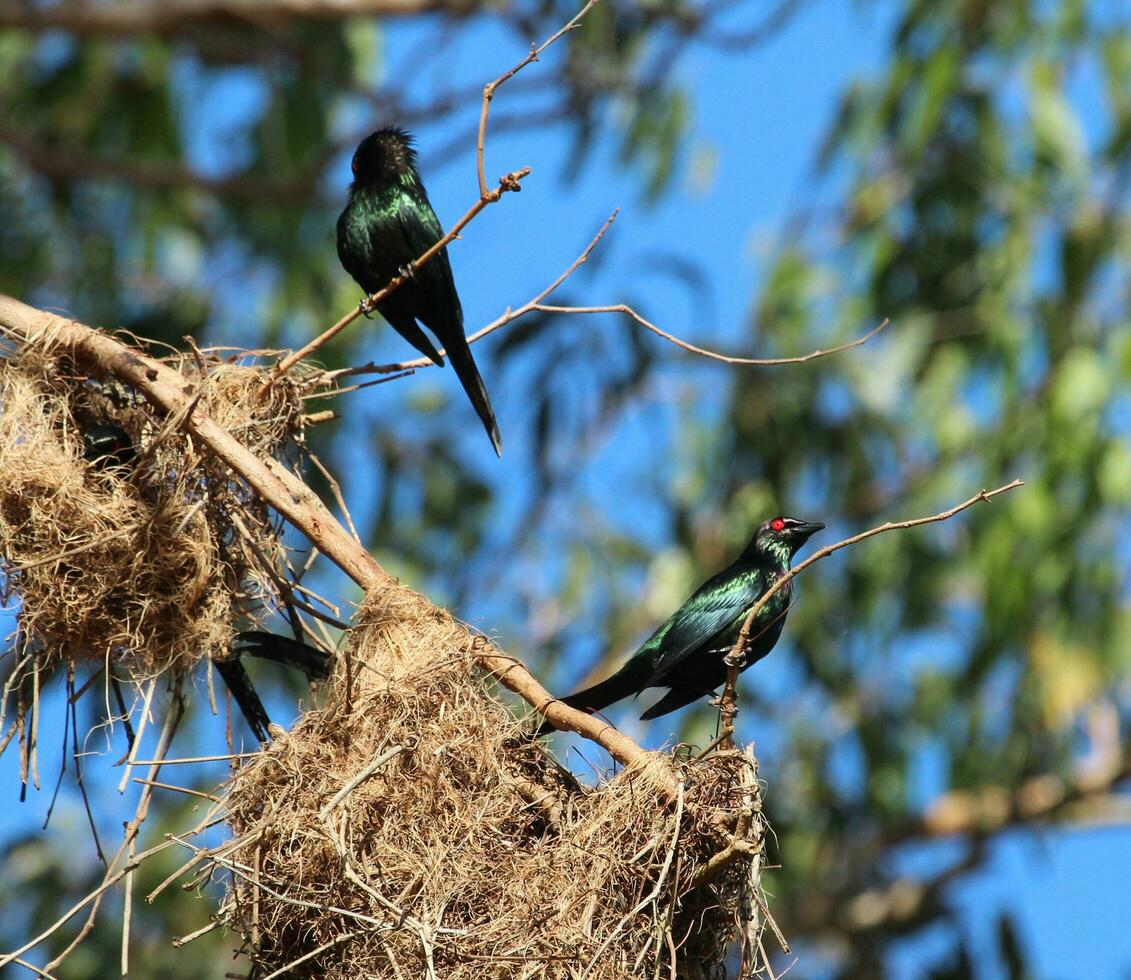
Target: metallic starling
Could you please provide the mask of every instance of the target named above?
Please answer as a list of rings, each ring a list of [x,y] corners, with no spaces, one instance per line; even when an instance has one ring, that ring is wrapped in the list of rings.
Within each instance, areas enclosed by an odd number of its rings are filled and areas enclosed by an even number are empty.
[[[566,704],[583,711],[594,713],[630,695],[638,695],[650,687],[667,687],[669,692],[640,716],[644,721],[662,716],[713,692],[725,682],[727,669],[724,660],[737,640],[742,625],[751,608],[781,575],[787,572],[794,555],[812,535],[826,525],[782,516],[762,523],[735,563],[706,582],[647,640],[619,671],[600,683],[562,699]],[[792,581],[776,592],[751,625],[743,670],[765,657],[775,647],[791,604]],[[547,734],[553,727],[546,723],[538,734]]]
[[[466,393],[482,421],[497,454],[501,455],[501,439],[488,395],[465,337],[461,304],[456,291],[446,248],[417,270],[411,263],[443,237],[443,230],[431,206],[418,173],[412,137],[400,128],[387,128],[374,132],[360,143],[352,159],[353,181],[350,185],[348,201],[337,223],[337,250],[342,265],[369,296],[383,288],[393,277],[404,273],[409,278],[376,306],[380,313],[404,339],[440,367],[444,361],[420,325],[428,326],[445,350]]]

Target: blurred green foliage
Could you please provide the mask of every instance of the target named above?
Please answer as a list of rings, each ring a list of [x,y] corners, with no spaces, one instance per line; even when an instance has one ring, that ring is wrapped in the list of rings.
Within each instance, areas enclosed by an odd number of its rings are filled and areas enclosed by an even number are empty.
[[[672,353],[623,323],[598,332],[551,329],[537,316],[513,325],[490,346],[496,377],[530,385],[526,419],[507,442],[529,464],[523,485],[501,488],[464,458],[451,434],[468,421],[435,402],[405,397],[388,417],[317,434],[319,448],[339,471],[363,456],[374,490],[351,504],[372,548],[388,566],[456,605],[496,609],[507,646],[550,679],[599,669],[606,651],[624,652],[742,545],[750,528],[781,504],[847,533],[891,518],[934,513],[980,489],[1023,477],[1028,487],[932,531],[883,536],[807,572],[786,636],[796,670],[787,697],[765,697],[749,673],[743,689],[745,734],[758,734],[781,870],[772,876],[773,909],[790,939],[833,939],[830,971],[845,978],[881,974],[891,946],[955,915],[944,885],[986,859],[985,840],[968,833],[937,881],[924,880],[916,902],[866,904],[902,877],[894,855],[920,838],[916,816],[942,792],[997,787],[1008,796],[1036,774],[1065,775],[1127,723],[1131,628],[1127,599],[1131,481],[1131,331],[1128,322],[1131,37],[1125,23],[1081,2],[901,0],[884,72],[847,89],[820,152],[821,204],[796,215],[779,244],[746,326],[751,350],[792,354],[850,338],[885,316],[895,323],[865,354],[750,374],[684,360],[673,382]],[[276,345],[305,336],[357,301],[325,238],[339,203],[323,192],[327,169],[377,117],[426,128],[474,118],[479,90],[451,91],[418,105],[399,89],[377,23],[294,20],[271,26],[204,20],[168,35],[115,38],[13,29],[0,34],[0,289],[30,301],[71,309],[88,321],[170,341],[207,331],[218,342]],[[566,122],[574,144],[567,173],[608,136],[647,198],[662,196],[683,161],[690,109],[669,68],[684,46],[713,43],[711,16],[678,3],[603,3],[545,71],[510,82],[515,108],[496,107],[492,132]],[[667,531],[644,540],[631,521],[603,509],[599,473],[609,433],[652,413],[658,385],[678,398],[677,422],[632,486],[634,514]],[[20,914],[1,917],[2,946],[20,941],[91,884],[66,881],[56,840],[31,838],[11,844],[2,864],[20,885]],[[139,911],[137,975],[197,975],[185,963],[224,962],[227,939],[214,934],[177,955],[166,943],[193,914],[171,890],[155,909]],[[202,121],[198,107],[238,67],[260,102],[245,118]],[[519,3],[494,16],[526,36],[547,36],[573,12],[567,4]],[[1025,944],[1004,916],[998,954],[1014,976],[1024,975]],[[971,976],[976,956],[959,932],[936,976]],[[1092,71],[1087,126],[1065,84],[1071,65]],[[440,17],[420,59],[443,59],[442,34],[467,22]],[[112,963],[117,941],[113,916],[93,939]],[[327,350],[330,366],[366,359],[356,344]],[[686,719],[689,739],[710,734],[707,708]],[[245,303],[233,281],[268,303]],[[925,758],[938,770],[923,788]]]

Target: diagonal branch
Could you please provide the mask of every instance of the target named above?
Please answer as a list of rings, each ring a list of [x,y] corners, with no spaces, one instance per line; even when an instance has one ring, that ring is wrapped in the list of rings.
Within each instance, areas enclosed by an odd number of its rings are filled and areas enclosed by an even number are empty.
[[[745,366],[773,366],[802,363],[840,353],[862,345],[887,327],[891,321],[885,319],[866,333],[852,341],[827,349],[818,349],[803,355],[777,358],[754,358],[725,354],[691,344],[662,329],[625,304],[581,307],[548,305],[544,301],[551,295],[585,263],[618,216],[619,208],[612,213],[578,257],[547,286],[529,301],[513,309],[508,308],[501,316],[468,336],[468,342],[473,343],[533,312],[552,314],[586,314],[619,313],[680,348],[694,354],[730,365]],[[400,362],[382,364],[370,363],[354,367],[340,369],[317,376],[312,384],[324,384],[339,378],[368,374],[390,374],[435,366],[429,358],[418,357]]]
[[[267,505],[274,508],[365,591],[402,588],[396,580],[357,542],[307,486],[274,459],[260,459],[194,404],[195,388],[180,372],[107,334],[70,319],[42,311],[0,293],[0,325],[23,343],[45,343],[65,350],[79,363],[97,374],[113,375],[134,388],[166,416],[180,418],[185,429],[247,482]],[[476,654],[483,669],[561,728],[575,731],[606,749],[614,759],[626,765],[646,762],[652,755],[602,721],[557,701],[530,673],[521,661],[498,650],[485,637],[475,636]]]

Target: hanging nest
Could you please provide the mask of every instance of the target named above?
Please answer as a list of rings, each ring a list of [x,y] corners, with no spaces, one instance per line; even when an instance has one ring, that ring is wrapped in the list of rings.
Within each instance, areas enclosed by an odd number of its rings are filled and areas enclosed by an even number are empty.
[[[279,524],[248,487],[219,460],[198,450],[178,419],[161,416],[143,399],[120,383],[90,377],[46,342],[21,345],[0,360],[0,597],[6,605],[18,603],[18,644],[39,669],[62,661],[123,664],[135,680],[186,669],[228,647],[237,617],[274,598],[274,569],[261,566],[256,553],[275,563],[280,557]],[[302,404],[296,384],[283,378],[259,398],[264,370],[195,351],[168,359],[195,387],[199,408],[255,452],[287,460],[301,432]],[[129,466],[84,459],[83,430],[108,423],[121,428],[133,445]]]
[[[748,976],[758,949],[762,823],[755,759],[742,751],[719,753],[704,761],[654,753],[588,791],[523,732],[530,729],[493,696],[475,663],[476,638],[444,612],[405,588],[391,587],[370,598],[360,611],[349,657],[340,657],[324,708],[307,714],[232,777],[222,803],[234,840],[205,855],[231,882],[219,918],[244,937],[244,948],[264,974],[327,978],[550,978],[725,977],[726,952],[738,939]]]

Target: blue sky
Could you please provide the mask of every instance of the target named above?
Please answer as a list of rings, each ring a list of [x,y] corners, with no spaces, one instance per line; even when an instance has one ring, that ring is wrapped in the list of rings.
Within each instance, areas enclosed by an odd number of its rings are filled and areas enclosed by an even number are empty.
[[[487,177],[528,164],[533,170],[520,195],[510,195],[476,220],[450,252],[470,331],[530,297],[566,267],[614,207],[621,215],[602,248],[608,255],[598,274],[580,280],[586,302],[618,301],[629,295],[647,295],[648,311],[675,333],[710,346],[733,350],[783,224],[809,192],[814,156],[846,82],[880,68],[886,51],[890,7],[831,0],[803,6],[787,30],[753,52],[733,56],[693,49],[675,70],[693,95],[692,166],[683,171],[674,190],[653,207],[641,202],[638,176],[623,172],[614,146],[601,146],[573,185],[559,180],[568,139],[561,129],[531,137],[488,136]],[[1040,980],[1114,977],[1131,973],[1131,875],[1131,834],[1124,828],[1086,827],[1037,833],[1010,833],[994,843],[990,862],[951,891],[961,929],[978,941],[980,977],[1004,976],[994,951],[996,910],[1013,910]],[[446,66],[458,81],[481,84],[522,57],[526,47],[507,32],[485,25],[456,38]],[[640,455],[622,447],[646,445],[650,426],[673,424],[661,403],[654,413],[628,420],[614,452],[598,458],[584,476],[611,508],[632,506],[615,488],[639,477]],[[453,222],[477,197],[473,165],[466,155],[425,173],[432,202],[444,223]],[[649,270],[649,257],[666,248],[703,258],[708,293],[690,298],[686,289]],[[945,946],[939,931],[901,946],[893,960],[896,977],[916,978]],[[41,824],[51,794],[48,789],[0,815],[0,844]],[[498,488],[523,486],[521,456],[488,457],[485,438],[473,449]],[[253,81],[233,76],[224,82],[223,113],[254,113],[257,96]],[[786,645],[757,670],[768,694],[794,687]],[[103,765],[118,753],[112,750],[105,761],[92,761],[108,813],[126,812],[113,789],[121,773]],[[390,27],[381,50],[393,53],[411,48],[428,27],[398,23]],[[514,615],[484,598],[460,615],[484,627]],[[81,833],[76,798],[68,792],[52,833]],[[415,393],[455,386],[451,372],[429,371],[412,378]],[[201,128],[201,160],[206,167],[222,163],[208,134],[224,128],[219,116]],[[401,357],[403,342],[386,330],[374,340],[374,359]],[[492,389],[504,437],[517,406],[502,387]],[[350,500],[373,494],[363,474],[347,474],[344,483]],[[0,787],[16,785],[16,753],[9,751],[0,761]],[[820,951],[796,964],[790,976],[821,976]],[[420,151],[427,167],[429,147],[447,141],[450,131],[422,130]],[[667,737],[661,724],[648,729],[627,722],[626,730],[657,744]],[[347,153],[327,186],[342,193],[349,178]],[[559,323],[557,329],[602,330],[608,322],[596,319]],[[554,680],[567,688],[582,672],[566,664]],[[294,708],[280,700],[270,705],[274,717],[285,720]],[[44,784],[53,782],[51,746],[45,743]],[[675,361],[666,377],[676,386],[687,363]],[[379,388],[363,402],[378,413],[382,396]],[[203,735],[193,750],[223,750]],[[506,108],[506,88],[496,98],[495,112]],[[661,531],[647,542],[658,549],[666,543]],[[553,70],[551,58],[527,71]],[[772,739],[772,733],[748,730],[748,737]],[[47,718],[44,731],[55,731],[59,718]],[[112,838],[116,821],[109,820],[104,832]],[[462,131],[475,110],[455,124]],[[774,773],[763,772],[772,793]],[[344,132],[358,121],[342,118]],[[928,765],[923,786],[933,783]],[[418,83],[426,96],[430,79]]]

